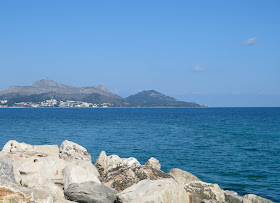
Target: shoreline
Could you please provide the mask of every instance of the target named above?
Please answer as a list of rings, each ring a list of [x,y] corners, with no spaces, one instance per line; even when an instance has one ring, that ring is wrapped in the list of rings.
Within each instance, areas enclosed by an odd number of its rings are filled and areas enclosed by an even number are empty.
[[[0,153],[0,165],[5,165],[4,170],[0,172],[0,190],[5,192],[0,194],[0,200],[13,200],[13,198],[21,199],[23,203],[31,200],[35,202],[67,202],[71,201],[78,202],[94,202],[92,201],[120,203],[153,201],[166,203],[173,202],[199,203],[203,202],[208,203],[218,203],[222,202],[231,203],[271,203],[271,201],[255,195],[249,194],[242,197],[233,191],[222,190],[217,184],[207,183],[202,181],[194,175],[186,171],[179,169],[172,169],[167,173],[161,171],[161,165],[159,161],[152,157],[147,161],[145,165],[141,165],[135,158],[121,158],[117,155],[106,156],[106,152],[102,151],[97,159],[93,161],[90,155],[84,147],[70,141],[65,140],[60,147],[57,145],[31,145],[14,141],[7,142]],[[7,188],[12,188],[12,193],[7,191]],[[33,196],[37,193],[41,195]],[[97,199],[97,196],[102,199]]]

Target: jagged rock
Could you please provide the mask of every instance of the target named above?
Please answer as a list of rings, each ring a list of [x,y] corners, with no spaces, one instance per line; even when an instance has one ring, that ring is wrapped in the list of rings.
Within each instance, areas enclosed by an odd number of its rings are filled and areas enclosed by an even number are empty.
[[[89,181],[91,181],[101,184],[100,180],[98,178],[94,173],[93,171],[84,169],[83,167],[76,165],[68,165],[70,166],[66,167],[64,174],[63,183],[64,181],[64,189],[67,189],[70,184],[75,183],[83,183]]]
[[[14,140],[9,140],[4,146],[2,150],[4,152],[20,152],[18,151],[25,152],[25,151],[32,152],[36,152],[44,154],[49,156],[53,156],[58,157],[59,155],[59,149],[57,145],[31,145],[24,143],[20,143]]]
[[[105,151],[102,151],[94,164],[98,170],[98,172],[99,172],[101,176],[105,173],[106,173],[109,166],[111,165],[115,165],[122,160],[118,155],[113,155],[107,156]]]
[[[28,188],[19,186],[13,183],[0,179],[0,202],[3,203],[53,203],[54,201],[53,197],[48,191],[41,187]]]
[[[124,159],[120,158],[118,155],[112,154],[114,155],[111,155],[107,157],[107,166],[106,170],[107,170],[109,166],[114,165],[115,165],[123,160]]]
[[[273,203],[273,202],[269,200],[253,194],[248,194],[244,196],[243,199],[243,203]]]
[[[102,176],[104,173],[106,169],[107,171],[107,156],[105,151],[101,151],[101,152],[95,162],[94,165],[97,169],[100,175]]]
[[[192,194],[192,203],[199,203],[204,200],[216,200],[221,202],[225,202],[225,197],[224,193],[217,184],[206,183],[201,181],[193,181],[186,185],[185,188],[186,191]]]
[[[97,182],[89,181],[91,182],[86,182],[78,184],[76,183],[70,184],[68,188],[65,191],[65,197],[69,200],[77,202],[88,203],[113,203],[116,199],[116,197],[117,191],[116,191],[101,184],[95,183]]]
[[[102,183],[107,186],[115,189],[118,191],[122,191],[127,188],[137,183],[142,180],[147,179],[155,180],[163,178],[171,178],[173,177],[167,174],[162,171],[146,166],[138,166],[140,167],[122,168],[114,168],[114,170],[107,172],[109,173],[104,174],[101,180]]]
[[[174,168],[173,169],[172,168],[168,174],[170,175],[181,184],[184,185],[189,183],[193,181],[199,181],[201,180],[192,174],[186,171],[180,170],[182,169]]]
[[[156,202],[165,203],[189,203],[190,201],[191,194],[186,192],[184,189],[184,187],[179,184],[172,178],[167,178],[169,179],[153,180],[143,180],[132,186],[117,194],[118,198],[118,202],[125,203],[138,203],[151,202],[158,203]]]
[[[129,157],[131,158],[122,158],[120,161],[113,165],[109,165],[107,171],[108,172],[113,171],[117,169],[124,168],[122,169],[133,167],[137,167],[141,166],[141,165],[138,160],[133,157]]]
[[[61,144],[59,151],[59,157],[64,160],[71,162],[77,160],[84,160],[92,162],[92,158],[90,154],[89,154],[85,148],[73,142],[66,140]]]
[[[0,159],[0,178],[1,178],[13,183],[16,183],[15,177],[14,176],[13,165],[11,161],[7,159],[1,158]]]
[[[153,167],[154,168],[158,170],[162,169],[161,168],[161,164],[160,163],[156,158],[152,157],[144,164],[147,166]]]
[[[63,172],[68,163],[65,161],[61,159],[51,156],[47,156],[49,157],[36,157],[23,159],[19,161],[14,162],[14,171],[16,178],[17,182],[27,187],[42,186],[45,181],[48,180],[52,180],[63,179]]]
[[[225,197],[225,201],[229,203],[242,203],[242,199],[243,199],[242,197],[238,195],[238,193],[233,191],[225,190],[224,193]]]

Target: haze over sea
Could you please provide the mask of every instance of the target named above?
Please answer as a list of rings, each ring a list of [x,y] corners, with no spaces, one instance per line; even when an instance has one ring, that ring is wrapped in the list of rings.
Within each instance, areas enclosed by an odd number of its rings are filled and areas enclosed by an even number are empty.
[[[237,191],[241,195],[251,193],[259,195],[276,202],[280,202],[280,156],[280,124],[280,108],[119,108],[97,109],[74,109],[48,108],[32,109],[25,108],[21,109],[0,109],[0,125],[1,147],[10,139],[31,144],[55,144],[60,145],[62,141],[66,139],[77,143],[85,147],[91,154],[94,161],[103,149],[108,154],[117,154],[121,157],[135,157],[143,164],[152,156],[158,159],[162,165],[163,171],[167,172],[173,168],[179,168],[194,174],[204,181],[219,184],[221,188]]]

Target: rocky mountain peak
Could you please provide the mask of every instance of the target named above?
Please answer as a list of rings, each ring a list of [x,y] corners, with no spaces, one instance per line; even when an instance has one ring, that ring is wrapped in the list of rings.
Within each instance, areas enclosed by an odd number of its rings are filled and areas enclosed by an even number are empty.
[[[56,86],[60,86],[60,84],[56,82],[53,82],[55,81],[48,79],[50,78],[47,78],[37,81],[30,86],[37,87],[46,87],[53,86],[51,87]]]

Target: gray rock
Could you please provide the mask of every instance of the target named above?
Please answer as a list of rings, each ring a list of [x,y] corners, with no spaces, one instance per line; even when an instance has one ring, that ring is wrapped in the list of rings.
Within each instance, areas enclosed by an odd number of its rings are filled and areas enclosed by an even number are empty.
[[[168,174],[175,178],[175,180],[177,180],[180,184],[184,185],[189,183],[193,181],[199,181],[201,180],[192,174],[186,171],[184,171],[180,169],[176,168],[173,168],[173,170],[172,168]]]
[[[161,168],[161,164],[160,163],[156,158],[152,157],[144,164],[146,165],[154,168],[158,170],[162,169]]]
[[[83,183],[78,184],[74,183],[69,185],[69,186],[64,192],[66,199],[77,202],[82,203],[112,203],[117,199],[116,195],[117,191],[114,190],[103,185],[91,181]]]
[[[16,183],[15,177],[14,176],[13,165],[11,161],[7,159],[1,158],[0,159],[0,178],[2,178],[10,182],[15,183]]]
[[[272,201],[261,197],[253,194],[248,194],[244,196],[243,199],[243,203],[273,203]]]
[[[143,180],[132,186],[126,189],[122,192],[117,194],[118,198],[118,202],[125,203],[181,203],[189,203],[190,201],[191,194],[186,192],[184,189],[184,187],[179,184],[172,178],[156,180]]]
[[[92,158],[90,154],[89,154],[85,148],[73,142],[66,140],[61,144],[59,151],[59,157],[64,160],[71,162],[78,160],[83,160],[92,162]]]
[[[239,196],[236,192],[227,190],[224,191],[225,197],[225,201],[229,203],[242,203],[242,201],[243,197]]]
[[[191,193],[192,195],[192,203],[200,203],[204,200],[216,200],[221,202],[225,202],[225,197],[224,193],[217,184],[206,183],[201,181],[193,181],[185,186],[185,189],[186,191]]]
[[[100,179],[99,181],[98,176],[95,175],[95,171],[90,170],[86,170],[86,169],[78,165],[73,164],[71,165],[70,165],[65,168],[63,180],[64,184],[64,189],[67,189],[69,185],[73,184],[74,183],[81,183],[91,181],[101,184]],[[91,169],[90,167],[89,169]]]
[[[101,176],[101,182],[105,185],[112,188],[116,189],[118,191],[122,191],[127,188],[137,183],[142,180],[148,179],[153,180],[157,180],[163,178],[171,178],[173,177],[169,175],[162,171],[146,166],[138,166],[140,167],[122,168],[114,168],[114,170],[110,171],[103,176],[102,178]]]

